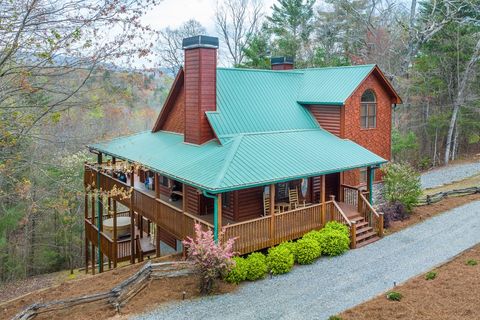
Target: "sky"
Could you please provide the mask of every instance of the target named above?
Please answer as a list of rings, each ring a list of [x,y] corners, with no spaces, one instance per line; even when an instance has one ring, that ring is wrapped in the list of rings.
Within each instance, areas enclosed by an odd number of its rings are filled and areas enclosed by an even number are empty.
[[[215,12],[217,0],[164,0],[143,18],[144,23],[148,24],[157,29],[162,29],[168,27],[177,27],[183,23],[191,19],[194,19],[200,22],[207,30],[208,34],[215,34]],[[264,5],[266,12],[269,12],[270,6],[277,0],[260,0]]]

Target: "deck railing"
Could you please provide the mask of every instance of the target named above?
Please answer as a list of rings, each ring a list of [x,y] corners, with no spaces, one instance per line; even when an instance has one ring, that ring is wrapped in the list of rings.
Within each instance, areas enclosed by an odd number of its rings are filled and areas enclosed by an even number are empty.
[[[183,211],[171,204],[143,191],[133,188],[130,198],[119,199],[121,197],[113,198],[129,208],[131,204],[133,211],[163,228],[178,239],[183,239],[188,236],[193,236],[195,223],[200,223],[204,229],[213,228],[213,225],[196,216]],[[99,175],[100,189],[104,191],[110,191],[114,188],[129,191],[132,187],[126,183],[119,180],[107,174],[101,170],[99,172],[95,165],[85,164],[85,168],[84,181],[85,187],[97,189],[97,171]],[[132,250],[126,245],[122,244],[119,250],[123,250],[124,254]],[[148,224],[143,221],[143,231],[147,232]],[[97,241],[93,243],[97,246]],[[138,216],[136,221],[139,221]]]
[[[341,201],[342,201],[347,204],[357,207],[358,203],[358,195],[359,189],[355,187],[349,185],[343,184],[341,184]]]
[[[367,199],[368,193],[359,193],[359,197],[358,210],[359,212],[365,219],[377,234],[379,237],[383,236],[384,232],[384,220],[383,213],[379,213],[372,207],[370,203]]]
[[[296,209],[271,216],[267,216],[243,222],[231,224],[224,226],[224,236],[226,239],[231,238],[238,238],[234,246],[234,250],[241,254],[263,249],[280,243],[298,238],[307,232],[315,229],[319,229],[323,226],[322,219],[322,204],[315,204],[305,207]]]

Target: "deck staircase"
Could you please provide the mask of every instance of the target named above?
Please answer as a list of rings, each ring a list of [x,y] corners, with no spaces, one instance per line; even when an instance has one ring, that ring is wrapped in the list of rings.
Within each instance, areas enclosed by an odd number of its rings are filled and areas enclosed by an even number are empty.
[[[369,224],[368,221],[365,221],[365,218],[359,215],[350,217],[350,220],[355,222],[356,226],[356,248],[360,248],[376,241],[380,239],[380,238],[377,234]]]

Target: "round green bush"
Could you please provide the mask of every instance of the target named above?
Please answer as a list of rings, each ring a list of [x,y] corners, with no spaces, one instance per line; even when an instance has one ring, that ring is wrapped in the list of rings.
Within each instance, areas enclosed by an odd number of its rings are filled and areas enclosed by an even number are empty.
[[[325,229],[321,231],[320,243],[321,251],[322,255],[335,256],[342,254],[348,250],[350,244],[350,240],[349,236],[340,231],[333,229]]]
[[[287,242],[283,242],[276,247],[278,247],[285,248],[291,252],[294,258],[294,262],[297,262],[296,243],[296,242],[289,241]]]
[[[228,272],[224,279],[224,280],[228,282],[237,284],[245,280],[246,280],[247,274],[247,263],[245,259],[241,257],[234,257],[233,259],[235,264],[233,268]]]
[[[265,255],[259,252],[254,252],[249,255],[245,260],[247,265],[247,275],[246,279],[252,281],[259,279],[264,278],[268,270],[266,259]]]
[[[321,238],[321,231],[313,230],[309,232],[305,234],[304,234],[302,238],[305,239],[312,239],[316,241],[320,244]]]
[[[348,227],[344,224],[340,223],[336,221],[330,221],[325,225],[325,229],[332,230],[336,230],[341,232],[347,236],[349,237],[350,235],[350,231]]]
[[[294,257],[290,250],[285,246],[278,246],[269,249],[268,254],[266,259],[268,267],[272,274],[276,275],[281,274],[287,273],[293,268],[294,262]]]
[[[318,258],[321,254],[321,250],[320,246],[316,240],[307,238],[303,238],[298,240],[296,245],[297,249],[297,260],[299,264],[310,264],[314,262],[316,258]]]

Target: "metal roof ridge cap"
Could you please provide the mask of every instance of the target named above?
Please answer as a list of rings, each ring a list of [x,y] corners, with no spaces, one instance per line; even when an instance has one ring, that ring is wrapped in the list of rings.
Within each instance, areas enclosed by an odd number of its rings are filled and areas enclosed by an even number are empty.
[[[235,68],[221,67],[217,67],[217,70],[234,71],[254,72],[262,72],[276,74],[281,74],[281,73],[277,71],[283,71],[283,73],[302,74],[304,74],[306,69],[302,69],[282,70],[260,69],[251,68]]]
[[[375,64],[360,64],[362,65],[357,65],[339,66],[319,67],[307,68],[300,69],[296,69],[294,70],[301,71],[316,70],[335,69],[353,68],[368,67],[372,66],[372,67],[377,65]]]
[[[235,156],[238,150],[238,148],[244,136],[245,135],[241,134],[239,135],[232,140],[234,141],[229,143],[233,144],[229,147],[231,148],[228,153],[225,159],[224,158],[224,163],[215,181],[214,186],[218,187],[223,180],[232,160]]]

